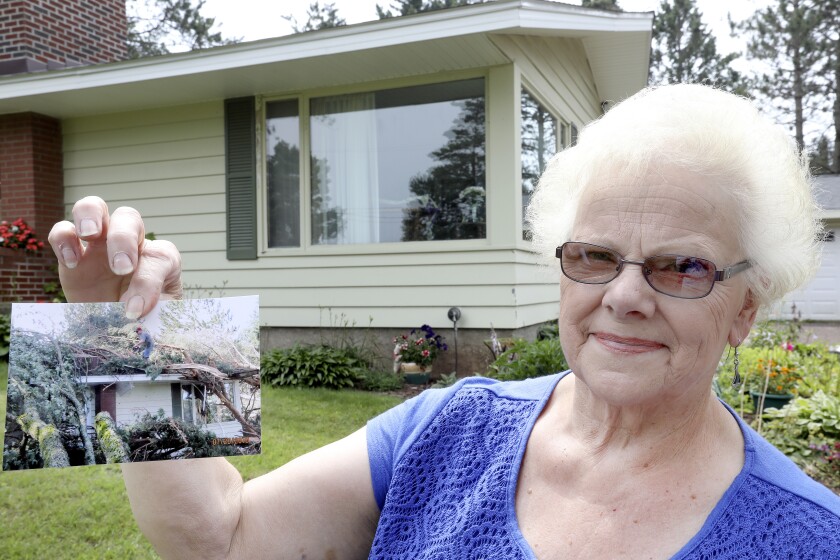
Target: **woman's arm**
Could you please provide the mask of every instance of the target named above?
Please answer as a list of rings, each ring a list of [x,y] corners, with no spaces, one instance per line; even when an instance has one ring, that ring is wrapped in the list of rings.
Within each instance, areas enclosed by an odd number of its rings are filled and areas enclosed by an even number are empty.
[[[269,473],[244,484],[237,470],[223,458],[147,463],[124,464],[123,471],[132,510],[141,529],[163,558],[192,559],[241,558],[363,559],[368,555],[380,513],[373,497],[364,428],[343,439],[300,457]]]
[[[379,514],[372,487],[364,428],[343,439],[301,457],[268,474],[244,484],[238,471],[223,458],[128,464],[122,467],[132,509],[142,531],[164,558],[291,558],[328,559],[364,558],[369,552]],[[58,258],[61,283],[69,302],[124,301],[128,317],[137,318],[149,312],[159,300],[181,297],[181,258],[175,246],[165,241],[147,241],[141,215],[132,208],[119,208],[111,215],[103,199],[88,196],[73,207],[73,220],[55,224],[48,239]]]

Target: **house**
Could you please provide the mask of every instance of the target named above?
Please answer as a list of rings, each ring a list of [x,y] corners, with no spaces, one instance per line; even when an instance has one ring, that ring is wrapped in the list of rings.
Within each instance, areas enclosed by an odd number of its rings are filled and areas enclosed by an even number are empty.
[[[609,104],[632,94],[646,85],[653,14],[608,12],[542,0],[501,0],[493,2],[162,57],[15,74],[0,79],[0,142],[9,141],[8,123],[21,121],[53,141],[46,154],[60,162],[61,188],[5,187],[0,192],[0,213],[16,215],[14,198],[35,200],[37,209],[61,196],[65,213],[76,199],[96,193],[114,207],[129,204],[144,213],[148,231],[176,243],[182,252],[185,284],[203,293],[260,294],[264,347],[317,338],[320,327],[344,324],[373,327],[383,346],[396,333],[426,323],[442,331],[452,346],[457,325],[461,374],[480,370],[489,355],[483,344],[492,325],[501,337],[528,334],[540,324],[557,318],[557,279],[543,276],[529,242],[522,211],[537,175],[551,154],[574,143],[579,128],[600,115]],[[101,10],[116,10],[114,0],[73,1],[62,4],[101,5]],[[455,355],[448,351],[440,368],[451,372]],[[462,311],[456,326],[447,317],[452,306]],[[39,231],[46,232],[49,216],[37,217]],[[125,30],[109,23],[116,43]]]
[[[201,384],[188,382],[180,374],[162,373],[153,380],[144,373],[113,375],[93,375],[80,378],[81,383],[87,387],[85,398],[86,422],[89,430],[93,430],[95,415],[104,411],[108,412],[118,425],[128,426],[136,423],[143,414],[155,414],[161,409],[165,416],[200,425],[220,438],[242,437],[243,427],[230,413],[220,401]],[[233,380],[225,385],[232,405],[242,413],[240,381]]]
[[[784,300],[773,312],[773,317],[789,319],[795,315],[805,321],[826,322],[840,322],[840,242],[835,238],[840,230],[840,175],[836,174],[815,175],[816,198],[821,208],[821,217],[825,230],[821,241],[822,251],[822,258],[820,267],[811,281],[801,289],[787,295]],[[829,339],[836,339],[838,333],[834,333]],[[819,330],[819,325],[813,326]]]

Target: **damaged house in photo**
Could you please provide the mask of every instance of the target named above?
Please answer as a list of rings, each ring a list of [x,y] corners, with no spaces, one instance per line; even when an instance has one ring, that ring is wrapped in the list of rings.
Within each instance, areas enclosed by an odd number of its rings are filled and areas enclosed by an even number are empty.
[[[139,321],[127,320],[122,303],[44,304],[14,304],[12,311],[12,326],[3,463],[4,470],[256,454],[260,452],[261,403],[260,398],[258,300],[257,296],[161,302],[150,314]]]

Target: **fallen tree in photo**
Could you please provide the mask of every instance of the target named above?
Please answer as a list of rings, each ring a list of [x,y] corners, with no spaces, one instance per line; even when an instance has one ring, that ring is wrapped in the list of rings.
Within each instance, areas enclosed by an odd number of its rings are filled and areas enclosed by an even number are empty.
[[[99,412],[95,418],[95,431],[101,448],[108,464],[121,463],[128,462],[129,456],[127,449],[117,430],[113,420],[108,412]]]

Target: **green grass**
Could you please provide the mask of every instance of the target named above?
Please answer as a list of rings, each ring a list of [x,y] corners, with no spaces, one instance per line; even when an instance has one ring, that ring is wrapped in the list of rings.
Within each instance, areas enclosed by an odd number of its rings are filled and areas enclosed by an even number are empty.
[[[4,559],[81,558],[124,559],[131,558],[158,558],[139,530],[132,517],[119,468],[115,466],[92,466],[30,471],[0,472],[0,516],[3,526],[0,536],[0,554]],[[267,387],[263,389],[263,450],[261,456],[239,457],[230,460],[247,479],[261,475],[303,453],[346,435],[364,425],[368,419],[400,402],[396,397],[349,391],[282,389]],[[7,374],[7,364],[0,361],[0,412],[5,419]]]

